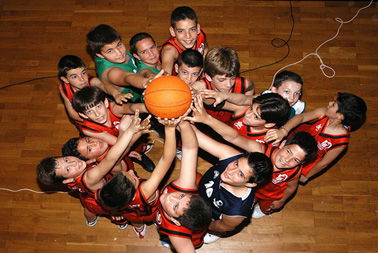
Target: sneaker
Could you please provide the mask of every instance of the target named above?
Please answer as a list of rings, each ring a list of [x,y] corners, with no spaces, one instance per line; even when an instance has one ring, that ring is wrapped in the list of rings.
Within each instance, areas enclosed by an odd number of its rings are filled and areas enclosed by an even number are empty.
[[[127,228],[128,227],[128,223],[123,223],[125,224],[117,224],[118,227],[122,230]]]
[[[207,233],[206,234],[204,237],[204,242],[205,244],[209,244],[214,242],[220,239],[220,237]]]
[[[176,152],[176,157],[180,160],[182,160],[182,150],[177,149]]]
[[[168,243],[164,241],[160,241],[162,246],[163,246],[167,248],[171,249],[171,245]]]
[[[151,152],[152,146],[153,148],[153,143],[148,143],[145,147],[145,149],[143,153],[143,154],[147,154],[150,150]]]
[[[86,225],[90,227],[92,227],[96,225],[98,220],[99,216],[97,216],[91,221],[86,220]]]
[[[256,204],[253,211],[252,217],[257,219],[262,217],[266,215],[266,214],[261,211],[259,204]]]
[[[146,233],[146,227],[147,227],[144,223],[142,226],[138,227],[133,226],[133,229],[136,234],[138,238],[143,239],[145,237]]]

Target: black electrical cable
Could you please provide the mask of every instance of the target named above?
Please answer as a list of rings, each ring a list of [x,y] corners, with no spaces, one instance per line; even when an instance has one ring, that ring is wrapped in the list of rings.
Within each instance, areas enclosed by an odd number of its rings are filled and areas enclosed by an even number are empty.
[[[286,44],[287,48],[287,52],[285,56],[284,56],[280,59],[272,63],[249,69],[245,70],[240,72],[240,74],[250,72],[259,69],[276,64],[282,61],[288,57],[290,53],[290,48],[289,44],[288,44],[291,39],[294,28],[295,23],[293,15],[293,11],[292,2],[291,0],[289,1],[290,5],[290,14],[292,21],[292,25],[290,34],[287,40],[285,40],[281,38],[275,38],[271,40],[271,45],[276,48],[281,48],[285,46]]]

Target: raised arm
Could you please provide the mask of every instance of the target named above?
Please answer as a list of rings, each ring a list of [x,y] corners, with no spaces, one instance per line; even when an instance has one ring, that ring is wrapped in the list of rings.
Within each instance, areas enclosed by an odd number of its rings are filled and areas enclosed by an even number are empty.
[[[196,181],[196,174],[198,151],[198,142],[195,134],[189,122],[185,121],[181,121],[179,125],[181,135],[182,143],[182,153],[181,168],[179,177],[175,180],[175,184],[183,188],[196,188],[195,179]]]
[[[66,96],[60,86],[59,87],[59,91],[66,109],[68,116],[72,119],[78,121],[83,121],[83,120],[79,115],[74,109],[71,102]]]
[[[173,47],[168,45],[163,48],[161,52],[162,65],[162,69],[167,73],[170,75],[172,74],[172,71],[174,63],[177,59],[178,58],[178,54],[177,50]]]
[[[203,123],[209,126],[219,133],[224,139],[233,144],[249,152],[264,152],[264,146],[254,140],[251,140],[239,134],[236,130],[222,122],[214,118],[206,112],[203,106],[202,99],[200,96],[196,96],[194,100],[194,106],[193,110],[192,117],[187,117],[186,119],[194,122],[198,122]]]
[[[292,118],[283,126],[279,129],[272,129],[268,131],[265,137],[265,141],[268,142],[274,142],[271,144],[275,145],[278,145],[284,137],[286,137],[291,130],[300,124],[320,117],[325,114],[326,109],[325,107],[321,107],[309,112],[307,112],[297,115]]]
[[[137,88],[144,89],[148,84],[151,80],[141,75],[126,71],[116,67],[113,67],[106,71],[103,75],[106,75],[106,78],[102,78],[105,79],[113,84],[120,86],[129,86],[129,85],[133,86]]]

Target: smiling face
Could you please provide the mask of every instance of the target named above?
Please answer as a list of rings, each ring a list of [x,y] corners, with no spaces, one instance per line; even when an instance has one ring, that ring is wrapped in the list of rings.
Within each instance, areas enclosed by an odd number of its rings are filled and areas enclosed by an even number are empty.
[[[168,215],[169,216],[175,218],[182,216],[187,208],[189,207],[189,204],[191,199],[191,195],[186,193],[179,192],[175,192],[169,193],[165,191],[160,197],[160,202],[164,210]]]
[[[67,156],[65,157],[61,157],[56,159],[56,163],[55,172],[57,176],[61,176],[67,179],[71,178],[75,178],[80,175],[85,171],[87,164],[83,161],[73,156]]]
[[[234,161],[227,166],[224,172],[220,176],[223,183],[228,184],[232,186],[249,186],[248,182],[250,178],[254,176],[253,171],[253,169],[249,167],[247,158],[245,156]]]
[[[97,159],[103,155],[108,149],[109,145],[107,143],[100,139],[86,136],[87,137],[80,138],[77,143],[77,150],[80,154],[81,156],[86,158],[89,160],[93,159]]]
[[[103,58],[111,62],[116,63],[123,63],[128,62],[129,58],[130,57],[126,54],[126,50],[125,46],[121,40],[117,40],[112,43],[104,45],[101,50],[100,53],[97,53],[96,56]]]
[[[306,152],[296,144],[290,144],[284,146],[276,152],[274,159],[274,166],[278,169],[286,169],[293,168],[301,164],[304,160],[306,156]]]
[[[182,63],[179,67],[176,63],[175,65],[175,69],[177,73],[177,77],[178,77],[190,86],[198,79],[201,73],[202,68],[200,67],[190,67],[184,63]]]
[[[147,65],[153,67],[155,67],[159,60],[159,51],[154,41],[150,38],[146,38],[137,42],[135,46],[138,53],[133,56],[140,60]]]
[[[170,32],[172,37],[175,37],[177,41],[180,45],[186,49],[188,49],[193,48],[196,42],[198,36],[200,32],[200,28],[199,24],[196,24],[194,20],[188,19],[177,21],[175,27],[176,28],[170,27]]]
[[[88,82],[88,78],[87,69],[84,67],[80,67],[78,68],[72,69],[67,71],[66,77],[60,76],[61,80],[65,83],[69,83],[75,91],[77,91],[89,85]]]
[[[281,83],[281,86],[277,87],[279,88],[273,87],[272,88],[272,92],[277,93],[280,95],[289,102],[290,106],[293,106],[299,99],[301,95],[302,90],[302,86],[301,84],[290,80],[286,80]]]

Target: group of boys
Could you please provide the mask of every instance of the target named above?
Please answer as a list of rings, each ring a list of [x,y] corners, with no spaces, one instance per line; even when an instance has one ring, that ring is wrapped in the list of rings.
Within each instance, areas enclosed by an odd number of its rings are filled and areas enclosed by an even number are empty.
[[[94,226],[99,216],[105,216],[123,229],[130,223],[138,237],[143,238],[146,233],[146,224],[156,223],[164,246],[173,247],[179,252],[193,252],[204,243],[211,243],[233,231],[250,217],[256,218],[281,210],[296,190],[299,182],[305,183],[321,172],[345,150],[349,141],[349,131],[358,129],[364,123],[367,107],[361,98],[349,93],[339,93],[336,99],[326,107],[303,113],[306,104],[300,100],[303,82],[299,75],[290,71],[281,71],[274,79],[272,87],[261,95],[255,95],[254,84],[245,78],[239,76],[240,64],[236,51],[230,48],[218,47],[208,50],[205,32],[201,29],[195,11],[186,5],[175,9],[171,14],[170,38],[159,50],[152,36],[144,32],[134,35],[130,40],[130,53],[126,48],[119,33],[109,25],[101,24],[91,29],[87,36],[88,47],[95,61],[97,77],[91,77],[87,74],[85,65],[79,57],[70,55],[62,57],[58,65],[60,83],[59,90],[69,116],[80,132],[81,138],[71,138],[62,149],[63,156],[44,158],[37,167],[38,180],[45,184],[65,183],[70,189],[78,190],[88,226]],[[143,101],[143,91],[153,79],[163,75],[176,75],[192,88],[194,104],[186,114],[177,119],[157,119],[158,123],[164,126],[165,143],[163,153],[156,166],[145,154],[152,146],[139,137],[150,131],[150,116],[144,116],[143,120],[138,116],[148,113]],[[219,159],[199,180],[196,169],[199,147]],[[177,152],[182,153],[179,177],[160,191],[159,186],[171,166]],[[152,174],[147,180],[139,178],[134,169],[133,160],[138,162]],[[181,141],[177,146],[176,131],[180,131]],[[214,129],[223,139],[214,138]]]

